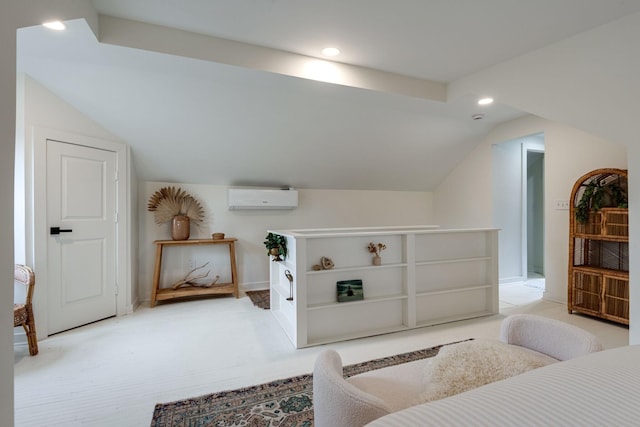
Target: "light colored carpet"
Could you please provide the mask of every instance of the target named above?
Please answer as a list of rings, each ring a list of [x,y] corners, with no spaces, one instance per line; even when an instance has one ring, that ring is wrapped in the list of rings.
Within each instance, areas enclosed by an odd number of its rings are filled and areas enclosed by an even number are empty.
[[[146,302],[138,307],[132,315],[109,319],[52,336],[39,342],[39,355],[30,358],[26,344],[15,346],[15,427],[62,426],[136,427],[148,425],[156,402],[167,402],[224,390],[231,390],[311,372],[317,356],[327,345],[296,350],[270,311],[256,308],[248,298],[225,297],[163,304],[152,308]],[[500,325],[505,315],[520,312],[537,314],[574,324],[596,334],[608,348],[628,344],[628,328],[584,316],[567,314],[566,305],[539,300],[543,291],[519,285],[504,286],[500,287],[500,315],[331,344],[331,348],[339,352],[346,365],[472,337],[498,339]]]

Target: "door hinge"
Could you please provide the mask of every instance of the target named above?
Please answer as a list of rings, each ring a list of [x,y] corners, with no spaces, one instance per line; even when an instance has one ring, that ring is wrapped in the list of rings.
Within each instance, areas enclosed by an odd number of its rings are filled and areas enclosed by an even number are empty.
[[[117,282],[115,285],[115,294],[116,296],[119,295],[119,287]]]

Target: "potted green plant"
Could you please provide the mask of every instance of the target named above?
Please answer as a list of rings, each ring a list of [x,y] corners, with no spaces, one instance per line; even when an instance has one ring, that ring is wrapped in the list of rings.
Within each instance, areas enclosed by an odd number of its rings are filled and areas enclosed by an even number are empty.
[[[286,238],[280,235],[272,233],[268,233],[264,242],[264,244],[267,249],[267,253],[273,257],[273,261],[283,261],[287,256]]]
[[[575,215],[576,221],[583,224],[588,221],[590,211],[595,212],[604,207],[615,207],[626,208],[628,204],[626,191],[623,188],[617,181],[606,183],[601,183],[595,180],[585,184],[585,189],[579,201],[575,207]]]

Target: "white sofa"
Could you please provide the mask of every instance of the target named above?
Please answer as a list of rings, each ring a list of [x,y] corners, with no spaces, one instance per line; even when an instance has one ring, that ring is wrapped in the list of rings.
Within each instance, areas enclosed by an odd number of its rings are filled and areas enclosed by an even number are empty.
[[[314,410],[316,427],[356,427],[419,404],[425,401],[424,392],[429,386],[429,376],[424,373],[434,369],[434,359],[425,359],[367,372],[345,379],[342,375],[342,362],[338,353],[330,349],[324,351],[318,356],[314,369]],[[558,321],[537,316],[521,314],[507,317],[502,323],[500,335],[501,341],[507,344],[504,350],[515,353],[515,359],[534,359],[539,367],[601,350],[602,346],[595,336],[577,327]],[[499,365],[486,363],[484,355],[475,358],[476,368],[481,374],[485,371],[495,370]],[[446,349],[473,347],[473,341],[467,345],[463,343]],[[452,354],[448,356],[457,364],[459,354]],[[421,423],[404,425],[424,425]],[[458,369],[465,376],[466,372]]]

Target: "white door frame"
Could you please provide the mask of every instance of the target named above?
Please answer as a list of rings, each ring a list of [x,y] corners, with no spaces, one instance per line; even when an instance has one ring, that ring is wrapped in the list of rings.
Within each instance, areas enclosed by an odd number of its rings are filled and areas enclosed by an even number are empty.
[[[527,178],[528,165],[527,162],[527,152],[536,152],[544,154],[545,152],[544,142],[540,143],[527,141],[521,143],[521,155],[522,169],[521,183],[522,193],[521,201],[522,205],[521,212],[522,217],[521,242],[522,247],[521,251],[523,280],[526,282],[528,275],[528,240],[527,229],[528,225],[527,204],[528,199]]]
[[[26,182],[26,261],[34,267],[36,278],[36,290],[34,296],[34,308],[37,325],[38,340],[48,336],[47,279],[47,241],[49,237],[46,214],[47,210],[46,201],[46,166],[47,140],[51,139],[116,152],[116,201],[118,214],[116,226],[116,284],[117,288],[116,307],[117,316],[133,313],[131,270],[131,250],[132,246],[131,219],[131,198],[129,169],[129,149],[125,144],[41,127],[34,127],[32,138],[27,137],[27,141],[32,140],[31,144],[27,143],[25,155],[27,159]]]

